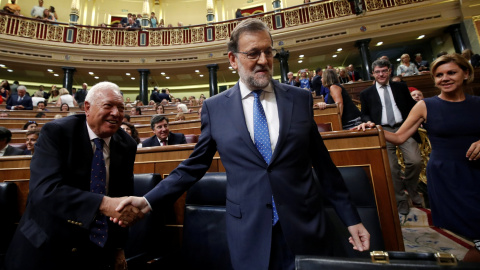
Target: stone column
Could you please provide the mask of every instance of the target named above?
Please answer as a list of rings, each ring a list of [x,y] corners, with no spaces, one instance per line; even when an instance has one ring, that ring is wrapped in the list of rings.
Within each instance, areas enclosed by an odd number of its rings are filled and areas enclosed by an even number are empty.
[[[461,34],[460,24],[455,24],[450,26],[445,30],[451,35],[451,36],[455,50],[456,53],[460,53],[464,50],[467,49],[466,43],[464,41]]]
[[[359,50],[359,52],[361,57],[362,65],[362,73],[361,75],[363,80],[371,80],[371,72],[372,74],[371,67],[371,62],[372,64],[369,48],[369,44],[371,40],[372,39],[363,39],[365,40],[360,40],[356,41],[355,45]]]
[[[280,68],[281,82],[283,83],[287,81],[287,75],[289,71],[288,61],[289,57],[289,51],[284,50],[283,46],[279,52],[273,57],[277,59],[278,59],[280,63]]]
[[[210,97],[212,97],[217,94],[218,94],[218,85],[217,76],[218,64],[210,64],[206,66],[209,70],[209,89]]]
[[[139,96],[140,94],[140,99],[146,106],[148,103],[148,76],[150,72],[150,70],[146,69],[138,69],[138,71],[140,74],[140,89]]]
[[[64,71],[63,88],[65,88],[70,92],[68,93],[72,94],[72,89],[73,75],[76,70],[74,67],[62,67],[62,68]]]

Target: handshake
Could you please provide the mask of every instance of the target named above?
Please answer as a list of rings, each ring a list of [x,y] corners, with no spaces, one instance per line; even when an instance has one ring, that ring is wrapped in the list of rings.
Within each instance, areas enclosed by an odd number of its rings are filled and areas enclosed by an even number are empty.
[[[134,196],[127,197],[111,198],[113,197],[104,196],[99,208],[99,212],[110,218],[111,221],[118,224],[122,227],[132,226],[134,223],[143,218],[143,216],[151,210],[151,209],[146,200],[142,197],[132,197]]]

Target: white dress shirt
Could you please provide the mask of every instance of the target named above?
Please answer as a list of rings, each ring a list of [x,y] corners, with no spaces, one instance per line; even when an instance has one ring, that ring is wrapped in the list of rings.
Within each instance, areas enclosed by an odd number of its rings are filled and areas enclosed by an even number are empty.
[[[382,85],[377,82],[376,83],[376,87],[378,94],[379,94],[382,105],[382,110],[381,125],[388,125],[385,104],[384,94],[384,90],[382,87]],[[386,87],[387,87],[392,105],[396,123],[401,123],[403,120],[401,113],[395,101],[390,85],[387,83]]]
[[[279,132],[279,121],[278,110],[275,93],[271,82],[263,91],[260,96],[260,100],[265,112],[268,126],[269,133],[272,152],[273,153],[278,140]],[[253,108],[254,96],[251,91],[261,89],[249,89],[240,79],[239,83],[241,94],[242,99],[242,103],[246,124],[252,140],[254,143],[254,135],[253,112]]]
[[[109,179],[109,173],[110,157],[109,153],[110,153],[109,145],[111,138],[112,137],[109,137],[105,138],[100,138],[104,140],[103,151],[104,159],[106,167],[106,195],[108,195]],[[96,147],[93,141],[95,138],[99,138],[96,134],[92,131],[88,124],[87,122],[86,124],[87,128],[91,145],[94,153],[96,149]]]

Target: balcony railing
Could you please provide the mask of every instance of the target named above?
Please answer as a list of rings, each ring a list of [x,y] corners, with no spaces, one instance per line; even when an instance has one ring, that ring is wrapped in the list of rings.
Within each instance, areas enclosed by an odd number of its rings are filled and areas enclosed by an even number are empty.
[[[121,28],[109,28],[78,25],[73,26],[60,23],[51,23],[40,20],[5,14],[0,14],[0,34],[53,42],[72,44],[102,46],[151,47],[172,46],[204,43],[227,40],[235,27],[241,19],[225,21],[211,24],[196,25],[185,27],[163,28],[149,28],[134,30],[129,30]],[[355,1],[341,0],[332,0],[312,3],[283,9],[276,12],[269,12],[256,15],[250,17],[256,17],[265,22],[272,31],[333,19],[355,15]],[[359,0],[359,2],[367,12],[420,2],[425,0]]]

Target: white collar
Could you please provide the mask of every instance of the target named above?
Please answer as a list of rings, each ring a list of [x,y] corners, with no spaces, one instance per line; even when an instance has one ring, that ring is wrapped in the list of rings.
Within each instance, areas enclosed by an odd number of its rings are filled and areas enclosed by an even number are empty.
[[[87,122],[85,122],[86,124],[89,136],[89,140],[91,141],[95,139],[95,138],[99,138],[104,140],[105,144],[105,145],[109,146],[110,140],[111,140],[111,136],[106,138],[101,138],[95,134],[91,128],[89,126]]]
[[[239,81],[239,87],[241,92],[241,96],[243,100],[245,98],[249,95],[250,95],[253,90],[249,89],[247,85],[245,84],[240,80]],[[273,86],[271,82],[270,82],[267,87],[263,88],[265,89],[260,89],[266,92],[272,93],[273,91]],[[253,89],[256,90],[258,89]]]

